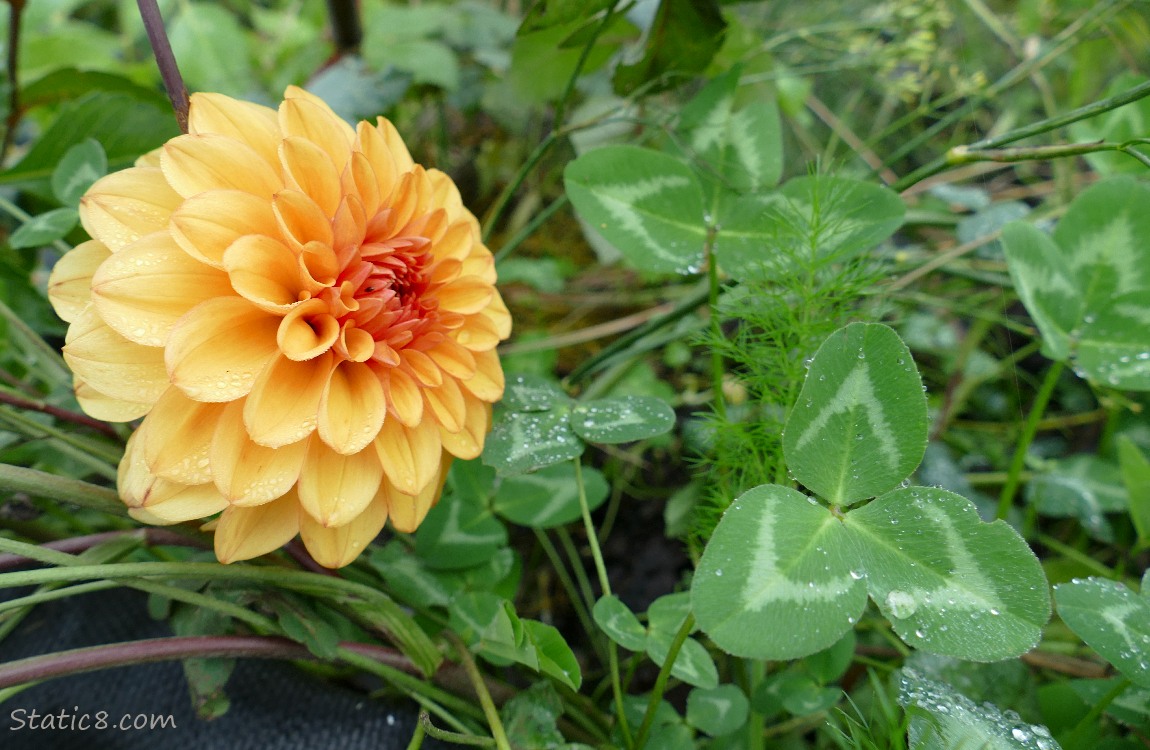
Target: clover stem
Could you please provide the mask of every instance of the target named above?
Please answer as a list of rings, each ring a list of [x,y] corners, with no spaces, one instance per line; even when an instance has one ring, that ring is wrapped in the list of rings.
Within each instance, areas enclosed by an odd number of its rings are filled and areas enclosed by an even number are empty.
[[[1060,377],[1064,366],[1061,361],[1055,361],[1048,370],[1028,414],[1008,471],[1007,480],[1000,495],[996,516],[997,519],[1004,519],[1012,506],[1015,493],[1019,485],[1028,450],[1037,432],[1040,421]]]
[[[693,628],[695,623],[694,613],[689,613],[674,637],[659,673],[649,699],[645,715],[634,745],[637,750],[642,750],[649,735],[658,707],[666,688],[672,668],[679,652]]]
[[[494,746],[500,750],[512,750],[493,699],[469,649],[459,636],[447,630],[447,637],[451,641],[468,676],[476,693],[494,739]]]

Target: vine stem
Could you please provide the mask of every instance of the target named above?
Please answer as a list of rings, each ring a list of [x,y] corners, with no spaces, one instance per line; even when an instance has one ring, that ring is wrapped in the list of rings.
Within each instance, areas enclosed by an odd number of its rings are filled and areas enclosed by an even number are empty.
[[[493,699],[469,649],[459,636],[447,630],[447,637],[453,645],[476,693],[492,734],[494,745],[498,750],[510,750],[512,749]]]
[[[73,479],[31,469],[4,464],[0,464],[0,489],[69,502],[79,506],[121,516],[127,516],[127,511],[115,491],[79,480]]]
[[[1062,361],[1055,361],[1048,370],[1029,412],[1017,445],[1010,465],[1006,482],[1000,494],[996,518],[1004,519],[1012,506],[1015,493],[1020,483],[1026,457],[1030,446],[1037,432],[1040,421],[1052,395],[1064,367]]]
[[[704,248],[704,258],[707,265],[708,289],[708,307],[710,314],[711,332],[715,342],[723,339],[721,321],[718,310],[718,300],[720,292],[720,284],[718,266],[713,255],[714,240],[718,232],[718,226],[708,225]],[[726,421],[726,408],[723,390],[723,379],[725,372],[723,354],[717,346],[711,348],[712,389],[716,414],[722,420]]]
[[[137,0],[137,5],[167,93],[175,114],[181,132],[186,134],[188,129],[190,102],[189,94],[178,67],[156,0]]]
[[[695,619],[693,613],[689,613],[676,634],[655,682],[641,726],[634,745],[637,750],[643,749],[652,727],[654,718],[668,682],[672,668],[677,656],[690,633],[694,629]]]

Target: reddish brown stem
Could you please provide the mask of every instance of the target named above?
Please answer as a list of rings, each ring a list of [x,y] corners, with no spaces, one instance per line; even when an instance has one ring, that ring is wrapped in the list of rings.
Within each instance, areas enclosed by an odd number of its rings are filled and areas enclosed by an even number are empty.
[[[46,403],[23,398],[15,395],[0,391],[0,402],[22,409],[44,413],[65,421],[88,427],[118,440],[119,436],[114,429],[107,424],[83,414],[59,408]]]
[[[26,4],[26,0],[8,0],[10,8],[7,60],[7,73],[9,90],[9,108],[3,141],[0,145],[0,162],[4,159],[14,140],[15,135],[21,116],[19,96],[18,74],[19,52],[22,18],[22,14]]]
[[[189,103],[189,95],[176,62],[156,0],[137,0],[137,4],[166,90],[173,107],[181,132],[188,133]]]

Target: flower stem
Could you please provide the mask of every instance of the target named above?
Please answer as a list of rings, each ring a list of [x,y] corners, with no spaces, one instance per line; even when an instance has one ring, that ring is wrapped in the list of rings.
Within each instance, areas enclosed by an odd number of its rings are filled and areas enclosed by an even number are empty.
[[[357,0],[327,0],[328,13],[331,23],[332,35],[337,57],[350,52],[354,52],[359,48],[364,34],[360,20]]]
[[[484,680],[468,648],[459,636],[447,630],[447,637],[451,641],[468,676],[476,693],[492,734],[494,742],[493,746],[501,750],[512,750],[495,704]]]
[[[61,420],[90,428],[117,440],[121,439],[117,432],[107,424],[81,413],[65,410],[42,401],[28,399],[0,390],[0,402],[8,404],[17,408],[44,413]]]
[[[996,515],[997,519],[1004,519],[1012,506],[1015,493],[1019,485],[1028,450],[1037,432],[1039,423],[1056,386],[1064,366],[1061,361],[1055,361],[1049,368],[1030,409],[1009,468],[1007,480],[1001,491]]]
[[[496,743],[492,738],[455,732],[439,729],[432,724],[428,711],[421,711],[417,727],[418,745],[409,745],[409,747],[420,747],[422,743],[422,737],[424,732],[433,738],[454,744],[483,747],[495,747]],[[416,738],[414,736],[412,742],[414,743]]]
[[[12,492],[22,492],[33,495],[71,503],[83,507],[121,516],[127,516],[127,510],[114,490],[74,479],[26,468],[4,464],[0,464],[0,489]]]
[[[19,54],[23,12],[26,6],[26,0],[7,0],[10,7],[9,19],[7,59],[7,81],[9,88],[9,97],[6,127],[0,149],[0,161],[4,161],[13,142],[22,114],[20,107],[20,89],[18,77]]]
[[[189,111],[189,95],[170,44],[156,0],[137,0],[137,5],[165,87],[174,111],[181,132],[188,133]]]
[[[672,668],[677,656],[695,624],[694,613],[689,613],[676,634],[661,668],[649,699],[647,709],[641,726],[634,744],[635,750],[643,750],[651,729],[658,707],[666,688]]]

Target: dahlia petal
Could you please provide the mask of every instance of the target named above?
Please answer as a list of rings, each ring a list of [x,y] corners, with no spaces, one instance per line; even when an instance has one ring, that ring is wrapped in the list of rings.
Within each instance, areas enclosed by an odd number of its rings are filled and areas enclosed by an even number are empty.
[[[363,207],[365,217],[375,215],[378,211],[381,203],[380,186],[375,172],[369,159],[359,151],[352,151],[347,164],[341,176],[342,191],[348,195],[358,195]]]
[[[162,145],[149,151],[136,158],[133,164],[136,167],[151,167],[159,169],[161,164]]]
[[[383,138],[399,173],[409,172],[416,165],[402,138],[392,123],[383,117],[377,117],[377,130]]]
[[[236,240],[226,251],[223,258],[223,267],[228,273],[232,286],[238,294],[266,312],[285,313],[298,302],[301,289],[297,256],[285,245],[270,237],[259,235],[247,235]]]
[[[172,215],[170,230],[175,241],[190,255],[216,268],[222,268],[224,251],[240,237],[251,234],[280,236],[279,226],[268,199],[238,190],[213,190],[187,199]]]
[[[444,454],[441,459],[436,479],[416,495],[403,494],[394,488],[385,485],[389,516],[393,527],[398,531],[406,533],[413,533],[424,519],[429,511],[439,500],[451,461],[451,456]]]
[[[461,274],[462,264],[459,260],[452,258],[445,258],[436,262],[428,268],[428,275],[429,285],[434,286],[440,286],[451,282],[458,278]]]
[[[464,206],[459,190],[450,176],[438,169],[427,169],[427,175],[433,191],[432,202],[443,209],[446,213],[449,220],[452,221],[470,214]]]
[[[100,315],[110,326],[127,339],[146,346],[163,346],[175,322],[196,305],[208,299],[232,293],[226,274],[204,264],[185,253],[165,230],[146,236],[107,259],[98,269],[92,280],[93,303]]]
[[[353,362],[365,362],[375,354],[376,343],[373,337],[367,332],[354,326],[354,322],[349,322],[342,327],[340,337],[335,347],[342,357]]]
[[[307,451],[307,440],[276,448],[265,447],[251,440],[243,423],[244,403],[234,400],[223,409],[213,436],[210,451],[210,465],[215,485],[233,506],[249,507],[269,502],[289,491],[299,477]]]
[[[398,491],[408,495],[417,495],[434,480],[439,469],[442,447],[437,427],[427,420],[414,427],[406,427],[397,420],[388,418],[384,423],[373,443],[387,479]]]
[[[499,400],[503,395],[505,384],[502,368],[495,350],[471,353],[475,365],[472,377],[459,379],[463,388],[482,401],[492,403]]]
[[[496,292],[493,296],[487,308],[483,310],[482,314],[491,320],[501,340],[505,339],[510,335],[512,327],[512,322],[510,314],[501,296]]]
[[[445,339],[425,353],[438,368],[464,383],[476,375],[476,355],[464,347],[449,339]]]
[[[325,527],[306,514],[299,514],[300,537],[310,555],[322,566],[332,569],[343,567],[355,560],[371,541],[379,535],[387,519],[387,502],[381,498],[374,500],[354,519],[339,527]]]
[[[365,209],[373,203],[366,198],[371,197],[373,188],[365,181],[373,176],[375,180],[374,191],[378,196],[377,205],[382,204],[386,205],[394,191],[402,173],[408,171],[410,167],[402,168],[398,165],[383,133],[365,121],[358,123],[356,144],[370,170],[363,168],[363,164],[352,162],[354,174],[360,195],[365,197]],[[373,216],[376,212],[369,210],[367,216]]]
[[[347,255],[350,248],[358,248],[365,238],[367,220],[361,200],[356,195],[347,195],[342,200],[332,221],[333,247],[337,254]]]
[[[206,517],[215,514],[227,507],[227,502],[213,485],[208,484],[189,486],[172,483],[158,478],[152,494],[143,506],[129,509],[129,514],[138,521],[153,525],[172,525]]]
[[[333,369],[321,400],[318,415],[318,435],[335,452],[346,455],[359,452],[368,446],[376,437],[384,421],[386,406],[380,381],[366,364],[344,361]]]
[[[117,469],[117,488],[122,501],[130,507],[138,507],[142,504],[149,487],[156,480],[147,467],[144,452],[144,446],[149,426],[146,421],[129,438],[125,446],[125,450]]]
[[[220,404],[210,404],[189,400],[177,387],[169,387],[154,405],[146,420],[148,427],[143,443],[145,462],[150,472],[161,478],[187,485],[211,483],[213,474],[209,463],[211,442],[223,409]]]
[[[299,503],[294,491],[260,506],[247,507],[233,506],[226,508],[220,516],[214,530],[214,546],[217,559],[224,564],[251,559],[271,552],[290,542],[299,532]]]
[[[492,286],[496,282],[497,275],[494,258],[486,247],[480,244],[473,245],[470,255],[461,262],[461,275],[475,277]]]
[[[63,353],[66,361],[74,373],[93,389],[110,398],[126,402],[148,404],[154,403],[168,387],[168,379],[163,360],[163,351],[158,348],[141,346],[120,336],[101,319],[90,305],[69,328]]]
[[[211,190],[236,189],[264,198],[269,198],[284,186],[279,174],[258,153],[245,143],[226,136],[210,134],[178,136],[166,143],[161,158],[161,166],[166,180],[176,192],[186,198]]]
[[[455,342],[474,352],[493,350],[506,336],[501,336],[497,324],[481,312],[480,314],[466,316],[464,323],[455,333]]]
[[[300,250],[311,242],[319,243],[330,248],[334,239],[329,218],[318,203],[308,194],[293,189],[281,191],[274,196],[272,205],[275,217],[285,240],[293,249]]]
[[[333,367],[333,355],[329,351],[311,360],[296,362],[278,353],[258,376],[246,400],[243,416],[245,425],[252,440],[259,444],[275,448],[297,442],[310,435],[315,428],[320,401]]]
[[[383,386],[389,412],[405,425],[412,427],[419,423],[423,415],[423,402],[419,387],[412,378],[401,370],[383,367],[373,367]]]
[[[390,237],[403,234],[402,230],[410,223],[413,217],[422,216],[427,207],[427,197],[430,191],[423,168],[417,165],[412,170],[402,176],[390,199],[390,210],[383,225],[374,229],[384,236]]]
[[[309,299],[291,309],[279,323],[276,336],[279,348],[288,358],[298,361],[311,359],[329,350],[340,334],[340,325],[328,312],[328,303],[318,299]]]
[[[327,105],[317,98],[293,96],[289,93],[279,108],[278,119],[283,135],[289,137],[300,137],[315,144],[327,154],[338,170],[342,171],[350,153],[355,134],[350,125],[332,111]]]
[[[424,387],[422,391],[426,405],[442,427],[449,432],[457,432],[463,428],[466,414],[466,409],[464,397],[456,379],[447,376],[438,387]]]
[[[342,195],[338,169],[326,152],[318,145],[300,137],[289,137],[284,139],[280,145],[280,158],[289,186],[301,191],[312,197],[329,219],[334,215],[339,206]]]
[[[494,289],[489,282],[484,281],[476,276],[464,276],[436,291],[436,296],[442,309],[466,315],[476,313],[485,308],[491,301],[495,293]]]
[[[188,127],[189,135],[221,135],[240,141],[254,150],[275,170],[279,167],[277,150],[281,137],[276,111],[268,107],[236,99],[217,93],[194,93],[191,97]]]
[[[437,387],[443,383],[443,372],[427,354],[417,350],[407,348],[400,351],[401,361],[415,378],[418,383],[424,386]]]
[[[465,398],[466,410],[463,428],[452,434],[439,425],[438,432],[443,448],[452,455],[463,460],[470,460],[476,458],[482,453],[485,437],[490,427],[492,406],[476,399]]]
[[[301,506],[309,517],[324,527],[339,527],[351,522],[365,510],[378,491],[384,473],[375,451],[368,449],[352,455],[343,455],[332,450],[322,441],[313,436],[308,442],[309,446],[298,483],[298,490]]]
[[[195,308],[173,328],[165,350],[165,360],[171,381],[193,400],[213,402],[230,401],[247,395],[259,373],[276,352],[276,330],[280,320],[239,297],[220,297],[205,302]]]
[[[442,260],[453,259],[462,263],[471,253],[473,246],[479,243],[480,235],[477,223],[472,219],[457,222],[449,226],[442,236],[432,247],[432,253],[435,258]]]
[[[138,418],[147,414],[151,407],[151,403],[131,402],[113,398],[97,390],[78,377],[74,377],[73,388],[76,399],[83,411],[94,418],[107,422],[127,422]]]
[[[47,286],[48,296],[58,316],[69,323],[75,321],[91,300],[91,281],[98,268],[112,254],[102,242],[90,240],[78,245],[59,259],[53,268]]]
[[[154,167],[137,167],[116,172],[98,179],[82,197],[79,210],[82,226],[91,237],[104,243],[110,251],[117,252],[141,237],[165,229],[172,212],[180,205],[181,197],[167,183],[161,170]]]

